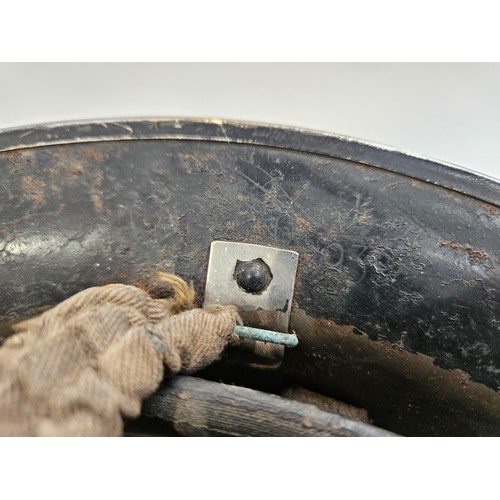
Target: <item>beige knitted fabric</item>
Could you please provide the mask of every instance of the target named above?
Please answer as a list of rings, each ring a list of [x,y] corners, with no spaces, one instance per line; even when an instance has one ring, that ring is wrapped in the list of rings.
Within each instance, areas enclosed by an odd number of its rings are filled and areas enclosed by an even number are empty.
[[[172,311],[185,309],[195,296],[180,278],[164,275],[165,280],[170,280],[179,300],[155,300],[139,288],[123,285],[112,285],[84,290],[36,318],[16,325],[16,334],[8,339],[0,349],[0,435],[31,436],[117,436],[123,433],[123,417],[138,417],[142,400],[155,391],[165,374],[192,373],[206,366],[218,358],[228,343],[238,340],[233,330],[239,319],[235,307],[215,307],[208,309],[192,309],[172,316]]]

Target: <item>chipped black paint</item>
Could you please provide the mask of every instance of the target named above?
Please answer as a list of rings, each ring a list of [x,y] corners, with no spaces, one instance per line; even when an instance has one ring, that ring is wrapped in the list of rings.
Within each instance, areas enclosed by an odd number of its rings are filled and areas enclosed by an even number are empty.
[[[159,122],[136,123],[80,125],[0,133],[0,244],[0,315],[5,323],[28,317],[84,288],[114,282],[141,284],[155,268],[177,273],[193,282],[200,293],[204,288],[209,246],[212,240],[243,241],[299,251],[300,261],[294,301],[308,316],[353,326],[371,338],[399,345],[406,351],[423,353],[444,369],[461,369],[474,380],[496,390],[500,387],[500,272],[500,200],[498,183],[432,162],[325,135],[258,126],[201,122]]]

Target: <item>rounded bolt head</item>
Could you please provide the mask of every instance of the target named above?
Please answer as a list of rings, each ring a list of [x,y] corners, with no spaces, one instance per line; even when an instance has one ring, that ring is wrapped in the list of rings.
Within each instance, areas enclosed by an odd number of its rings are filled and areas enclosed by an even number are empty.
[[[269,267],[262,259],[258,258],[251,261],[237,261],[233,277],[236,281],[239,287],[251,294],[260,294],[268,287],[272,280],[273,276]]]

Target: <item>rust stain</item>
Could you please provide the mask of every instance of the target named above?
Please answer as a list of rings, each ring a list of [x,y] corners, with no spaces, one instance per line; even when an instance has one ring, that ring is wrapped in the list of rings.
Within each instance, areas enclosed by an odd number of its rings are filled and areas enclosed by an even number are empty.
[[[459,369],[446,369],[438,366],[433,358],[421,353],[408,351],[402,340],[392,344],[384,340],[371,340],[369,336],[352,325],[340,325],[331,320],[312,318],[300,309],[292,309],[290,328],[299,336],[299,347],[287,353],[289,357],[286,370],[300,375],[296,383],[304,383],[300,379],[315,381],[314,386],[308,388],[329,396],[345,396],[337,398],[349,403],[366,408],[372,417],[385,420],[383,427],[398,432],[404,432],[395,428],[407,419],[416,417],[415,424],[422,426],[424,417],[434,424],[432,414],[437,413],[450,420],[443,425],[442,434],[449,432],[446,425],[456,424],[454,419],[460,418],[474,426],[481,422],[488,425],[500,426],[500,393],[480,383],[474,382],[467,373]],[[428,432],[429,428],[421,427],[419,433]],[[460,425],[451,432],[460,433]]]
[[[310,230],[310,224],[305,218],[298,216],[295,219],[295,221],[299,229],[299,233],[303,233]]]
[[[273,204],[277,201],[277,194],[275,190],[268,190],[270,191],[266,191],[265,195],[267,204],[268,203]]]
[[[5,155],[7,159],[10,163],[16,164],[21,156],[22,156],[22,152],[18,150],[15,150],[7,152],[6,151]]]
[[[451,248],[452,250],[465,252],[468,256],[471,263],[485,263],[489,258],[487,253],[482,250],[479,250],[473,247],[469,244],[463,244],[453,241],[439,241],[440,246],[445,246]]]
[[[362,213],[360,213],[357,217],[357,222],[361,224],[362,224],[368,221],[370,217],[368,213],[364,212]]]
[[[425,183],[416,179],[412,179],[409,181],[412,186],[418,189],[422,189],[425,187]]]
[[[44,169],[44,179],[53,196],[60,196],[62,190],[64,186],[76,186],[76,176],[80,175],[78,172],[84,173],[84,164],[80,161],[70,156],[67,152],[49,148],[43,152],[48,156],[50,156],[51,160]]]
[[[107,148],[105,148],[105,145],[91,145],[87,144],[86,147],[82,148],[81,152],[83,157],[89,162],[94,162],[98,163],[103,161],[107,159],[109,155],[108,154]]]
[[[42,205],[44,201],[44,188],[45,184],[42,180],[34,179],[29,176],[23,176],[22,181],[23,182],[24,198],[29,200],[33,202],[36,208]]]
[[[58,162],[54,166],[49,169],[48,174],[50,177],[50,187],[53,193],[60,193],[61,189],[64,184],[71,186],[75,186],[77,182],[76,177],[83,175],[85,170],[85,166],[81,161],[75,160],[66,161],[65,159],[62,160],[58,158]]]
[[[480,203],[483,208],[488,212],[493,214],[497,212],[498,208],[496,206],[486,202],[482,201]]]
[[[92,185],[95,187],[100,187],[102,183],[103,179],[103,174],[100,172],[92,176]]]
[[[91,200],[94,206],[96,213],[98,214],[102,213],[103,207],[103,203],[101,197],[96,193],[92,193],[91,196]]]
[[[71,161],[64,164],[64,169],[67,174],[72,175],[82,175],[84,170],[84,165],[79,161]]]
[[[103,180],[103,175],[101,171],[91,177],[91,189],[90,198],[94,206],[95,210],[97,214],[101,214],[103,209],[102,193],[99,188],[100,188]]]

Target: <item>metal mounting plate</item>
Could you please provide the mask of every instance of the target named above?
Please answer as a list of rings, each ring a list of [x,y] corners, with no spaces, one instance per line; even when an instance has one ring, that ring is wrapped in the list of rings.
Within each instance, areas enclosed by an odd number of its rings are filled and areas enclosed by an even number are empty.
[[[211,247],[205,292],[205,304],[235,305],[242,311],[264,311],[260,316],[259,326],[287,333],[298,261],[298,253],[293,251],[252,244],[222,241],[213,241]],[[259,294],[252,294],[241,288],[234,277],[235,269],[238,261],[250,261],[261,258],[270,268],[272,275],[272,280],[265,290]]]

